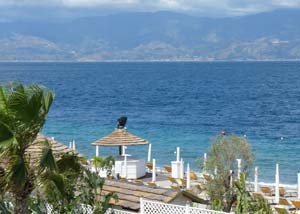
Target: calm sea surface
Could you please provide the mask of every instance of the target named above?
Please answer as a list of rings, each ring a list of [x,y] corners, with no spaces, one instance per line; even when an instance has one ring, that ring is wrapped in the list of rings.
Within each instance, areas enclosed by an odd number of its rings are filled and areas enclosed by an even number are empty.
[[[203,155],[209,148],[211,138],[222,130],[247,136],[253,148],[256,158],[256,164],[260,170],[260,180],[274,182],[275,164],[280,163],[281,181],[285,183],[296,183],[296,176],[300,169],[300,63],[288,62],[269,62],[231,63],[226,63],[0,63],[0,83],[16,80],[26,83],[40,83],[55,91],[56,97],[44,129],[43,133],[54,137],[67,145],[71,139],[75,139],[77,143],[77,149],[87,156],[92,157],[95,153],[95,148],[89,144],[114,130],[117,118],[123,115],[128,116],[127,130],[146,139],[153,143],[153,155],[157,160],[158,165],[170,164],[175,158],[174,152],[177,146],[182,147],[182,155],[185,163],[190,162],[196,169],[195,159]],[[128,147],[129,153],[147,157],[147,146]],[[101,149],[101,155],[117,154],[118,148]]]

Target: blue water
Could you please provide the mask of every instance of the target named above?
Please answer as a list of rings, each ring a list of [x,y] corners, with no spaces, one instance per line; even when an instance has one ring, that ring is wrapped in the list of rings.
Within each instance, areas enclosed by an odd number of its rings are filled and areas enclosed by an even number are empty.
[[[181,146],[183,159],[195,166],[194,160],[208,150],[211,138],[222,130],[247,136],[251,144],[256,157],[256,164],[260,170],[260,180],[274,182],[275,164],[279,162],[281,171],[281,181],[285,183],[296,183],[296,173],[300,171],[300,63],[292,62],[219,62],[217,63],[0,63],[0,83],[19,80],[25,83],[40,83],[55,91],[56,96],[43,133],[54,137],[67,145],[70,140],[74,138],[77,143],[77,149],[87,156],[92,157],[95,153],[95,149],[90,143],[114,130],[117,118],[123,115],[128,116],[128,131],[147,139],[153,143],[154,157],[159,165],[169,164],[175,157],[174,152],[177,146]],[[128,148],[129,153],[147,157],[147,146],[137,146]],[[118,148],[101,149],[101,155],[117,154]]]

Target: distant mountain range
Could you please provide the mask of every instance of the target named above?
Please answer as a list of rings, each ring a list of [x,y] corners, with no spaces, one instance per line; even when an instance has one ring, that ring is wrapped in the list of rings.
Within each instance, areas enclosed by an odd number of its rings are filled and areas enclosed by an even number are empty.
[[[141,61],[161,60],[165,61],[188,60],[202,61],[223,60],[300,60],[300,10],[289,10],[276,11],[241,17],[221,18],[204,18],[168,12],[142,13],[121,13],[112,15],[81,18],[73,20],[37,21],[0,21],[0,61]]]

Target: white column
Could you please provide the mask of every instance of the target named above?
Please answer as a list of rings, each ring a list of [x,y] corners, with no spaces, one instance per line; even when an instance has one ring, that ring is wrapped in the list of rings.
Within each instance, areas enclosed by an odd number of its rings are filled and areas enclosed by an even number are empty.
[[[152,176],[152,182],[155,182],[156,180],[156,161],[157,160],[153,159],[153,163]]]
[[[298,186],[297,184],[298,192],[298,199],[300,199],[300,173],[297,174]]]
[[[237,174],[238,180],[240,178],[241,168],[241,161],[243,160],[239,159],[236,159],[238,164],[238,172],[237,170],[238,176]]]
[[[258,192],[258,167],[255,167],[254,182],[254,192]]]
[[[127,178],[127,155],[124,155],[124,173],[125,171],[124,175],[125,173],[124,177]]]
[[[190,178],[191,180],[190,175],[190,167],[188,162],[187,167],[187,172],[186,170],[187,178],[186,189],[190,190],[188,189],[190,189],[191,182]]]
[[[177,147],[176,156],[177,156],[176,161],[178,161],[179,163],[180,159],[180,147]]]
[[[148,149],[148,157],[147,162],[150,162],[151,160],[152,144],[149,144]]]
[[[185,214],[190,214],[190,205],[187,203],[186,205]]]
[[[70,141],[69,144],[69,148],[72,149],[72,141]]]
[[[217,166],[215,166],[214,173],[214,175],[217,175]]]
[[[233,170],[230,170],[230,188],[234,187],[233,186],[233,175],[232,174]]]
[[[96,145],[96,157],[100,156],[99,155],[99,147],[100,146]]]
[[[122,156],[126,155],[125,154],[125,146],[122,146]]]
[[[279,181],[280,183],[279,178],[279,164],[276,164],[276,168],[275,183],[275,201],[278,205],[279,201],[279,196],[280,198],[279,191]]]
[[[207,153],[204,153],[203,166],[203,173],[206,173],[206,169],[207,159]]]
[[[76,144],[74,139],[73,142],[73,148],[71,149],[76,150]]]
[[[180,178],[183,179],[184,175],[184,163],[182,158],[181,157],[180,166]]]

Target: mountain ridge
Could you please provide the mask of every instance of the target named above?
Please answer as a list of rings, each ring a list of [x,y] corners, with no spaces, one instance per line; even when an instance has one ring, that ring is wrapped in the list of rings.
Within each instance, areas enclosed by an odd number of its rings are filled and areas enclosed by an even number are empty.
[[[183,14],[165,11],[152,13],[148,12],[123,13],[101,16],[84,17],[72,20],[50,21],[16,21],[0,23],[0,61],[188,61],[239,60],[300,60],[300,27],[298,23],[300,19],[300,10],[286,9],[240,17],[214,18],[197,17]]]

